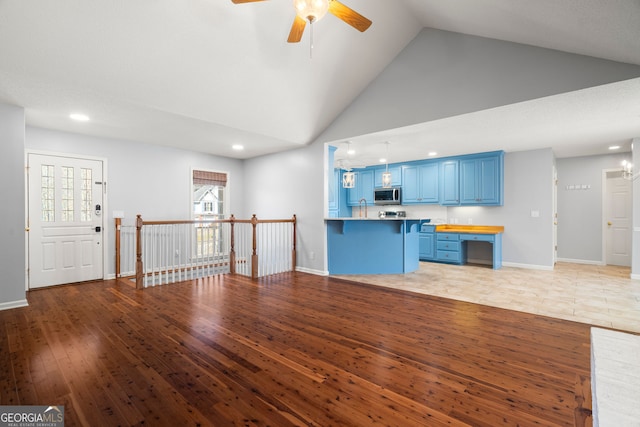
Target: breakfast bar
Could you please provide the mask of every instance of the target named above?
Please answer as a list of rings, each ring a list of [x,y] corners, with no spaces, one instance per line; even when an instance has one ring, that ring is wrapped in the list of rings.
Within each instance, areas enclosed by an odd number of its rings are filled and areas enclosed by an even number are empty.
[[[419,266],[418,246],[420,219],[394,218],[385,219],[371,218],[327,218],[328,271],[330,275],[343,274],[400,274],[416,271]]]

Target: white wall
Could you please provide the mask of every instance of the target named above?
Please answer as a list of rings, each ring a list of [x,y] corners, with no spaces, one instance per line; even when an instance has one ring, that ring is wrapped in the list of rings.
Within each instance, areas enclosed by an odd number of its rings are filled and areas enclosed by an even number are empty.
[[[632,251],[632,264],[631,277],[635,279],[640,279],[640,179],[636,179],[632,184],[633,212],[633,228]],[[640,173],[640,146],[640,137],[633,139],[632,146],[632,161],[635,166],[636,173]]]
[[[228,177],[230,212],[240,218],[246,218],[248,214],[244,208],[245,192],[244,165],[242,161],[172,148],[114,139],[92,137],[31,127],[26,128],[26,150],[31,150],[82,155],[107,159],[107,204],[105,214],[108,240],[105,248],[109,254],[115,254],[113,210],[124,211],[125,215],[124,224],[134,225],[137,213],[147,220],[191,219],[191,168],[228,172]],[[109,262],[105,269],[107,275],[113,275],[115,271],[114,257],[108,257]]]
[[[0,104],[0,192],[2,199],[0,206],[0,309],[4,309],[26,305],[25,280],[25,186],[24,163],[24,129],[25,117],[23,108],[8,105]]]
[[[310,147],[283,154],[276,154],[247,162],[247,202],[253,211],[260,206],[257,201],[277,200],[278,213],[296,212],[299,217],[299,266],[324,272],[324,179],[323,169],[324,143],[338,141],[349,137],[508,104],[640,76],[640,67],[529,46],[425,28],[333,123]],[[503,260],[508,264],[553,268],[552,194],[553,154],[549,149],[526,153],[507,153],[505,160],[505,204],[502,208],[487,209],[478,214],[478,222],[505,225]],[[465,219],[470,212],[461,211],[452,215]],[[531,218],[530,210],[539,210],[539,218]]]
[[[319,273],[326,272],[325,259],[324,220],[325,180],[324,174],[325,148],[323,144],[317,143],[304,148],[248,160],[245,165],[246,181],[251,184],[246,187],[245,200],[247,212],[255,213],[259,218],[288,218],[295,213],[297,217],[297,263],[300,268]]]
[[[335,141],[355,136],[424,122],[586,88],[640,76],[640,66],[619,63],[606,60],[514,43],[433,29],[425,28],[335,121],[323,136],[323,141]]]
[[[631,160],[631,155],[627,153],[596,156],[591,156],[557,159],[558,183],[558,256],[559,260],[573,261],[589,263],[603,263],[602,254],[603,241],[602,236],[603,219],[602,215],[603,197],[603,189],[602,180],[603,170],[621,168],[621,163],[623,159]],[[568,190],[566,185],[589,185],[591,189],[581,190]]]

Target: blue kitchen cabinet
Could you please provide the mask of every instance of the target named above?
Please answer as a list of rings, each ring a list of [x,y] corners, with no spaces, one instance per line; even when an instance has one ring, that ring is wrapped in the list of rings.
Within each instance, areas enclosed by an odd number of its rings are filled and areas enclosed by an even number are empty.
[[[465,264],[467,260],[466,253],[466,245],[462,244],[459,233],[436,233],[436,260],[442,262],[458,264]]]
[[[374,203],[374,169],[363,169],[361,170],[355,171],[355,187],[348,189],[348,195],[347,202],[348,206],[358,206],[361,199],[365,199],[366,203],[371,207]]]
[[[431,261],[435,259],[436,237],[435,226],[433,225],[422,224],[419,235],[419,259],[423,261]]]
[[[460,160],[460,204],[465,205],[502,205],[503,196],[503,152],[492,154],[488,156],[467,158]]]
[[[394,165],[388,165],[388,171],[391,173],[391,186],[396,187],[402,186],[402,169],[401,165]],[[386,166],[374,168],[374,187],[378,188],[383,186],[382,179],[382,174],[387,170]]]
[[[439,163],[435,161],[431,161],[425,163],[417,164],[404,167],[402,171],[403,175],[403,195],[402,204],[425,204],[432,203],[434,204],[439,202]]]
[[[440,190],[439,199],[441,205],[460,205],[459,192],[459,160],[447,160],[440,162],[440,168],[439,173],[440,181],[439,185]]]
[[[329,178],[328,189],[328,201],[329,217],[338,217],[340,209],[340,198],[341,176],[341,170],[337,168],[333,170],[333,174],[330,174]]]

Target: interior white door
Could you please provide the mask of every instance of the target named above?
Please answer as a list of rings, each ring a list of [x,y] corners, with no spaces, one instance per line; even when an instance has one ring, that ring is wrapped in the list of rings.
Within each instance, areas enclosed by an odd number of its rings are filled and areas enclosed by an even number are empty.
[[[103,208],[103,168],[102,161],[69,157],[34,154],[28,154],[28,200],[29,223],[28,244],[29,266],[29,288],[34,288],[99,279],[103,278]]]
[[[605,262],[609,265],[627,266],[631,266],[631,244],[632,232],[631,228],[632,222],[631,218],[632,212],[632,201],[631,182],[621,177],[619,172],[607,173],[605,193],[606,249],[605,254],[606,258]]]
[[[558,244],[558,230],[557,232],[558,224],[557,201],[558,187],[558,183],[557,170],[554,164],[553,171],[553,198],[552,202],[553,206],[553,221],[552,225],[553,229],[553,258],[554,266],[557,262]]]

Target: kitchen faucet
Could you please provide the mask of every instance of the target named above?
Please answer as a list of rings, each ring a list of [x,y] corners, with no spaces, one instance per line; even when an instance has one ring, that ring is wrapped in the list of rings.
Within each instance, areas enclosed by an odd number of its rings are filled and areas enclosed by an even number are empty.
[[[366,199],[365,198],[361,198],[359,201],[359,217],[362,217],[362,204],[364,201],[365,211],[365,218],[368,218],[367,203]]]

